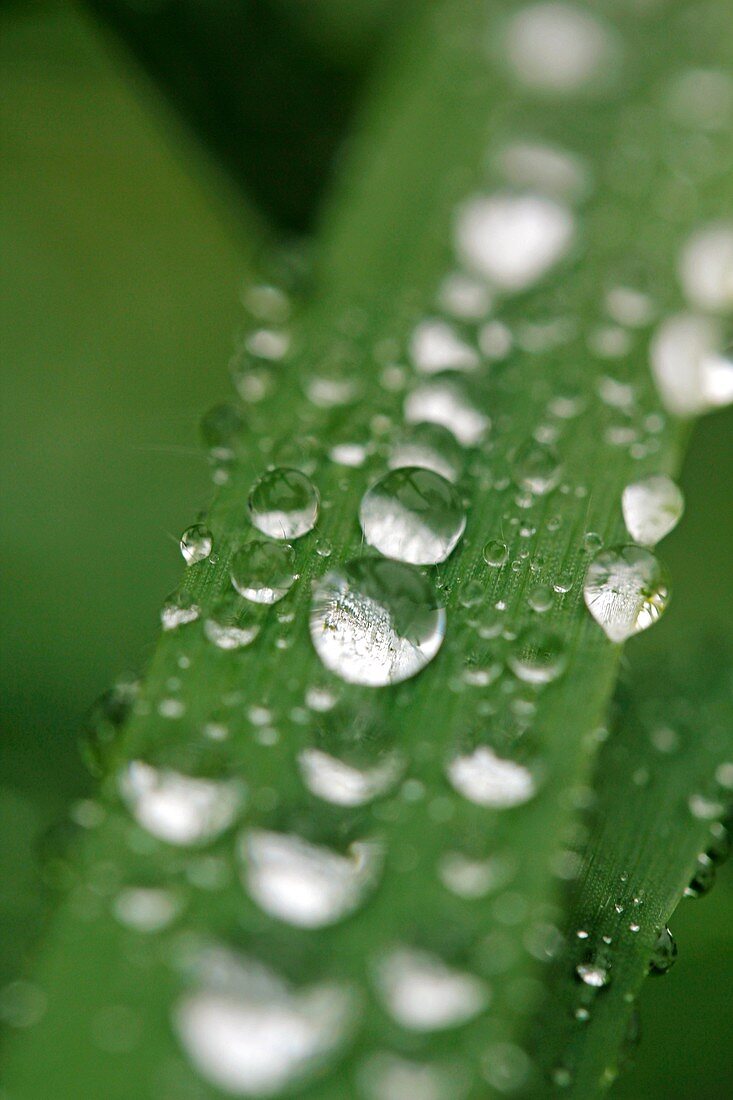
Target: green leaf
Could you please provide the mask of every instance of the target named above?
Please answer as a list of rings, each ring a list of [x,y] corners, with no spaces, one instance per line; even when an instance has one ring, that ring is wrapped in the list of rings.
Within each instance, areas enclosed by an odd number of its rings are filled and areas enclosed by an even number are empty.
[[[674,273],[680,247],[694,228],[720,214],[727,191],[725,134],[708,135],[703,170],[690,173],[688,132],[671,113],[666,93],[672,56],[679,70],[721,47],[720,25],[692,21],[686,10],[618,14],[615,31],[590,25],[612,91],[554,100],[526,91],[506,70],[506,17],[464,0],[442,3],[387,57],[341,187],[324,219],[313,301],[292,324],[290,352],[276,365],[252,356],[262,343],[260,319],[242,350],[238,390],[249,399],[207,521],[216,553],[187,569],[177,607],[200,615],[163,635],[128,722],[103,755],[109,771],[85,841],[70,861],[71,889],[35,973],[48,1005],[42,1018],[13,1041],[7,1086],[25,1097],[43,1096],[50,1078],[60,1096],[216,1095],[216,1084],[253,1093],[252,1058],[315,1098],[388,1094],[384,1069],[421,1075],[451,1098],[542,1088],[542,1066],[525,1039],[538,1001],[547,930],[559,922],[558,875],[616,675],[620,652],[585,611],[582,582],[595,549],[625,541],[619,498],[629,480],[677,470],[687,429],[666,415],[648,375],[649,323],[609,325],[608,289],[630,287],[662,317],[683,305]],[[462,408],[440,394],[439,410],[463,442],[459,489],[467,515],[466,533],[446,564],[412,574],[408,592],[432,583],[447,614],[446,641],[420,676],[376,689],[347,683],[325,670],[308,637],[311,585],[364,553],[358,507],[368,486],[385,472],[389,453],[428,378],[411,371],[417,324],[444,312],[445,277],[456,271],[456,223],[475,194],[494,196],[508,244],[490,259],[502,289],[490,318],[453,325],[479,366],[440,383],[465,388]],[[296,541],[291,593],[267,612],[241,606],[236,623],[258,636],[237,652],[215,647],[203,626],[229,588],[233,562],[242,589],[253,541],[246,503],[252,484],[269,465],[304,468],[320,491],[321,515],[315,530]],[[531,138],[566,149],[559,200],[556,173],[533,186],[555,193],[529,202],[530,219],[571,245],[544,280],[513,265],[528,245],[505,217],[517,142]],[[352,808],[323,801],[303,783],[303,751],[314,749],[374,767],[400,761],[402,780],[370,804]],[[152,770],[217,783],[218,796],[192,829],[188,793],[205,802],[209,788],[171,781],[187,813],[161,824],[133,795],[157,780]],[[478,750],[514,781],[509,809],[460,795],[454,762]],[[303,1066],[271,1031],[241,1054],[263,1002],[285,1012],[312,1055]],[[129,900],[141,889],[162,891],[167,927],[142,934]],[[366,661],[384,662],[383,625],[366,604],[354,621],[373,625],[361,640]],[[482,869],[487,892],[469,899],[454,875],[467,862]],[[342,464],[342,446],[365,457],[362,465]],[[291,883],[259,874],[283,864]],[[323,871],[322,857],[300,842],[337,853]],[[234,1029],[225,1050],[218,1048],[224,1022]],[[487,554],[488,541],[505,543],[506,555]],[[221,1058],[248,1057],[227,1073]],[[200,1087],[186,1050],[203,1073]]]

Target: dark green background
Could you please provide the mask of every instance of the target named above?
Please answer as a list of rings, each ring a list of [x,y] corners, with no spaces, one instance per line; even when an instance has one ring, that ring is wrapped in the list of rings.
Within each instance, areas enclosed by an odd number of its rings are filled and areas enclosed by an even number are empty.
[[[195,435],[200,412],[228,393],[226,366],[239,320],[238,289],[252,264],[254,223],[233,200],[233,193],[140,75],[83,14],[66,5],[17,3],[0,7],[2,39],[2,374],[2,617],[3,768],[0,795],[2,876],[0,965],[10,972],[39,920],[39,892],[33,855],[38,838],[71,802],[92,789],[76,750],[77,732],[87,705],[120,673],[140,667],[156,636],[158,607],[181,571],[176,537],[206,502],[210,489],[207,465]],[[649,982],[642,999],[643,1042],[634,1071],[616,1087],[618,1097],[686,1099],[723,1096],[733,1080],[730,1034],[730,990],[733,985],[733,876],[728,866],[710,897],[682,904],[672,923],[680,945],[680,961],[666,980]],[[675,578],[674,600],[663,624],[628,649],[684,646],[710,627],[733,638],[733,595],[731,590],[733,411],[709,417],[697,427],[683,478],[688,515],[661,551]],[[345,97],[354,93],[358,78],[343,80]],[[298,203],[282,209],[297,221]],[[319,187],[316,178],[308,180],[310,199]],[[341,49],[338,29],[329,48]]]

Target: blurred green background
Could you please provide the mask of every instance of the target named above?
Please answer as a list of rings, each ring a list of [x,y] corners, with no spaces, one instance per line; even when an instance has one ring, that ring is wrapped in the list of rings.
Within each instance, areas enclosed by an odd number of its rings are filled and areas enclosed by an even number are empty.
[[[232,180],[240,180],[285,234],[308,227],[376,42],[379,19],[397,15],[386,1],[356,5],[363,22],[348,25],[349,6],[321,0],[309,7],[272,0],[248,30],[264,35],[263,64],[237,92],[251,97],[255,107],[231,115],[243,140],[226,153],[226,129],[199,146],[129,58],[83,11],[62,3],[7,3],[0,5],[2,158],[2,498],[3,587],[1,668],[3,704],[0,873],[0,975],[14,972],[41,921],[41,892],[33,856],[40,838],[74,801],[93,788],[77,754],[77,732],[90,702],[121,673],[141,667],[156,635],[158,607],[181,571],[176,537],[205,504],[211,488],[205,457],[196,440],[199,414],[229,391],[226,366],[239,321],[238,291],[262,239]],[[667,979],[648,983],[642,999],[643,1041],[634,1071],[617,1085],[618,1097],[710,1098],[725,1095],[733,1078],[729,993],[733,985],[733,875],[729,864],[710,897],[682,904],[672,923],[681,958]],[[683,478],[688,515],[662,551],[675,579],[675,597],[664,624],[628,649],[683,646],[711,627],[733,639],[733,593],[731,589],[733,410],[698,425]],[[205,106],[192,96],[181,110],[196,125]],[[247,154],[265,135],[269,146],[258,162]],[[179,76],[168,63],[169,91],[175,98]],[[291,120],[276,142],[278,112]],[[260,98],[268,93],[276,106],[264,110]],[[325,114],[317,105],[338,100]],[[218,90],[231,99],[232,84]]]

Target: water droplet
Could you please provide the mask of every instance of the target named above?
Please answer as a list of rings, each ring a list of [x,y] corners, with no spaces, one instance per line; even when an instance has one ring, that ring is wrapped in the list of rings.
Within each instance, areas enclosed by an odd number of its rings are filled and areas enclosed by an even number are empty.
[[[406,396],[404,406],[404,413],[406,421],[411,424],[426,422],[440,425],[450,431],[462,446],[473,446],[480,442],[490,425],[489,419],[475,407],[463,389],[452,381],[435,381],[419,386]]]
[[[515,187],[535,189],[555,197],[578,200],[586,194],[589,184],[587,167],[579,157],[559,148],[532,141],[518,141],[505,146],[496,157],[497,164],[506,180]]]
[[[657,387],[663,402],[669,412],[681,417],[691,417],[733,403],[733,353],[723,351],[722,331],[716,319],[689,314],[678,314],[664,320],[656,330],[650,346],[651,365]]]
[[[590,564],[584,584],[584,599],[590,613],[613,642],[619,643],[654,624],[663,613],[669,600],[669,586],[666,571],[651,551],[635,546],[617,546],[600,552]]]
[[[221,781],[190,777],[171,770],[159,770],[137,759],[128,765],[118,780],[120,792],[138,824],[155,837],[177,845],[190,845],[204,843],[214,839],[230,826],[241,808],[244,794],[242,786],[238,781]]]
[[[266,472],[253,486],[249,496],[249,513],[253,525],[264,534],[277,539],[290,540],[299,538],[311,531],[316,523],[319,507],[318,492],[308,477],[299,470],[279,467]]]
[[[590,963],[579,964],[576,968],[576,973],[579,979],[586,985],[596,989],[604,988],[610,984],[610,975],[607,967],[597,964],[599,963]]]
[[[550,632],[539,626],[529,626],[520,632],[507,660],[509,666],[516,676],[524,682],[539,685],[550,683],[559,677],[567,668],[567,657],[564,642],[560,635]]]
[[[675,528],[682,515],[684,508],[684,499],[681,490],[670,478],[660,475],[627,485],[622,494],[622,507],[624,519],[628,532],[635,541],[646,546],[653,546]]]
[[[402,760],[395,754],[391,754],[371,768],[358,768],[318,749],[308,747],[299,754],[298,761],[302,777],[308,789],[316,796],[335,805],[354,807],[366,804],[385,792],[396,782],[403,768]]]
[[[479,320],[487,314],[491,306],[491,299],[488,289],[484,283],[461,272],[454,272],[445,277],[440,286],[438,294],[438,302],[441,308],[447,313],[462,320]]]
[[[563,204],[544,195],[507,193],[474,196],[459,210],[455,230],[455,247],[460,258],[467,266],[507,293],[524,291],[536,283],[567,254],[573,241],[575,229],[573,213]]]
[[[433,471],[415,467],[407,467],[392,471],[366,491],[360,505],[359,519],[366,542],[388,557],[409,563],[431,565],[444,561],[456,546],[465,528],[466,516],[456,491],[450,483]]]
[[[463,457],[460,446],[451,432],[438,424],[420,423],[403,433],[393,446],[388,462],[390,469],[400,469],[406,467],[417,467],[432,470],[450,482],[456,481],[462,469]]]
[[[180,999],[174,1011],[174,1028],[184,1048],[199,1073],[212,1085],[235,1095],[271,1097],[306,1081],[332,1060],[350,1032],[355,1015],[351,993],[336,984],[313,986],[294,991],[282,979],[259,963],[225,951],[210,952],[197,989]]]
[[[501,567],[508,559],[508,550],[506,544],[502,541],[498,539],[491,539],[485,544],[483,550],[483,557],[486,564],[492,567]]]
[[[259,604],[272,604],[283,598],[287,593],[296,579],[294,549],[289,544],[268,542],[263,540],[252,540],[236,552],[231,561],[231,581],[237,592],[246,599]]]
[[[544,495],[557,485],[561,470],[559,458],[553,447],[530,440],[519,448],[514,457],[513,472],[516,484],[534,494]]]
[[[444,885],[459,897],[471,900],[481,898],[507,884],[512,879],[513,871],[511,864],[498,857],[494,857],[483,860],[471,859],[457,852],[445,854],[439,865],[439,876]]]
[[[447,370],[473,370],[480,364],[477,352],[460,338],[452,327],[446,322],[434,319],[429,319],[418,323],[412,334],[410,344],[410,355],[416,370],[424,374],[432,374]]]
[[[233,405],[226,403],[215,406],[204,415],[201,421],[200,428],[201,436],[214,461],[226,461],[233,458],[235,441],[244,429],[244,422],[241,412]]]
[[[508,26],[505,41],[506,58],[517,79],[529,89],[563,96],[604,87],[614,68],[620,48],[614,32],[594,14],[577,5],[550,0],[525,7],[513,16]]]
[[[310,843],[297,836],[251,829],[241,838],[240,853],[245,865],[244,882],[251,897],[269,914],[297,927],[320,928],[336,923],[357,909],[369,888],[373,886],[381,863],[380,849],[372,842],[353,842],[346,855]]]
[[[686,296],[691,305],[704,311],[725,313],[733,308],[733,223],[720,223],[707,226],[696,231],[688,241],[682,250],[679,263],[679,276]]]
[[[528,603],[531,609],[536,612],[541,614],[547,612],[552,607],[553,601],[553,591],[548,585],[538,585],[529,592],[528,597]]]
[[[677,959],[678,951],[677,945],[669,928],[665,927],[659,934],[654,944],[649,965],[652,973],[659,974],[666,974]]]
[[[193,565],[206,559],[210,556],[213,546],[213,540],[210,531],[203,525],[197,524],[186,529],[180,537],[180,549],[187,566]]]
[[[188,593],[180,592],[174,594],[167,599],[161,610],[160,616],[162,629],[166,631],[174,630],[199,618],[200,614],[200,607]]]
[[[252,643],[260,631],[260,624],[255,617],[250,603],[244,603],[239,596],[232,592],[224,595],[218,600],[204,621],[203,626],[206,637],[221,650],[233,650],[242,648]]]
[[[376,970],[377,988],[387,1009],[399,1025],[414,1031],[425,1032],[456,1027],[470,1020],[485,1008],[489,1001],[489,992],[484,982],[472,974],[449,968],[441,959],[429,953],[408,948],[396,948],[381,960]]]
[[[369,1058],[361,1067],[359,1077],[360,1092],[369,1100],[436,1100],[461,1100],[466,1091],[466,1077],[459,1066],[448,1066],[433,1062],[421,1063],[404,1059],[388,1053],[379,1053]]]
[[[687,897],[697,898],[706,895],[715,883],[716,873],[715,864],[707,853],[701,853],[697,858],[693,877],[683,893]]]
[[[317,653],[325,666],[348,682],[374,686],[396,683],[416,675],[438,652],[445,634],[445,610],[438,605],[435,591],[430,581],[414,567],[388,560],[368,557],[352,561],[337,571],[329,573],[314,585],[310,621],[311,636]]]
[[[117,920],[124,925],[143,933],[155,933],[170,925],[180,911],[181,905],[180,898],[168,890],[150,887],[129,887],[120,891],[114,900],[113,911]]]
[[[84,762],[95,777],[103,776],[112,761],[123,728],[132,711],[139,694],[139,681],[119,681],[96,701],[85,720],[80,745]]]
[[[455,756],[447,767],[447,775],[454,788],[468,800],[478,805],[498,809],[510,808],[524,804],[536,794],[536,781],[530,770],[517,762],[499,757],[487,746],[479,746],[471,754]]]

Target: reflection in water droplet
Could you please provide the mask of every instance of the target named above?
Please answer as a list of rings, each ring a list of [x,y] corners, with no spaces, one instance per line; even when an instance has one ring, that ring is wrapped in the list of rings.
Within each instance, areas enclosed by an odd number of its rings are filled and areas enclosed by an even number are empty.
[[[252,643],[260,631],[260,624],[255,618],[251,603],[246,603],[235,593],[231,591],[220,597],[203,623],[204,633],[209,640],[220,649],[231,650],[242,648]]]
[[[296,579],[294,549],[288,544],[270,542],[255,539],[248,543],[235,553],[232,559],[230,576],[233,586],[240,595],[254,603],[269,604],[275,603],[285,596]]]
[[[486,984],[474,975],[449,968],[438,957],[425,952],[407,948],[397,948],[383,958],[376,969],[377,988],[387,1010],[400,1025],[411,1030],[422,1032],[446,1029],[458,1026],[473,1018],[486,1007],[489,1001],[489,992]]]
[[[592,561],[587,572],[584,587],[584,600],[591,614],[612,641],[620,643],[655,623],[666,608],[669,598],[669,586],[666,570],[649,550],[634,546],[620,546],[601,551]]]
[[[508,665],[517,677],[525,682],[535,684],[547,684],[558,678],[567,668],[567,656],[563,639],[557,634],[549,632],[538,626],[530,626],[520,632],[508,657]]]
[[[330,572],[314,585],[310,621],[311,636],[317,653],[325,666],[348,682],[374,686],[396,683],[416,675],[438,652],[445,634],[445,610],[438,606],[435,591],[430,581],[415,568],[398,562],[369,557],[351,561],[337,572]]]
[[[331,1063],[353,1027],[354,1005],[350,992],[336,985],[312,986],[296,991],[259,963],[221,950],[208,952],[199,980],[199,988],[181,998],[174,1009],[174,1028],[184,1048],[199,1073],[212,1085],[237,1096],[271,1097],[306,1081]]]
[[[411,424],[426,422],[440,425],[449,430],[463,446],[473,446],[480,442],[489,427],[490,421],[472,403],[466,394],[457,384],[447,381],[436,381],[419,386],[406,396],[404,407],[405,420]]]
[[[354,911],[360,904],[367,890],[374,884],[381,862],[380,849],[372,842],[354,842],[346,856],[324,847],[313,845],[296,836],[251,829],[242,838],[240,850],[245,866],[244,881],[249,894],[267,913],[297,927],[318,928],[335,923]]]
[[[498,539],[492,539],[487,542],[483,549],[483,557],[486,564],[492,567],[501,567],[508,559],[508,550],[506,544],[502,541]]]
[[[518,449],[514,457],[513,470],[515,480],[518,485],[537,495],[544,495],[557,485],[561,470],[558,454],[552,446],[529,440]]]
[[[689,314],[678,314],[664,320],[656,329],[650,348],[652,372],[663,403],[669,412],[682,417],[691,417],[733,403],[733,352],[723,352],[722,332],[716,319]]]
[[[674,529],[682,515],[684,508],[684,499],[681,490],[669,477],[659,475],[627,485],[622,493],[622,506],[624,521],[631,537],[638,543],[645,546],[653,546]]]
[[[651,973],[658,974],[666,974],[671,968],[677,959],[678,951],[677,945],[669,928],[665,926],[659,934],[653,948],[649,965]]]
[[[733,223],[720,223],[707,226],[695,232],[683,248],[679,263],[679,274],[685,294],[691,305],[702,310],[722,313],[733,309]]]
[[[307,748],[299,754],[298,761],[302,777],[308,789],[315,795],[333,804],[352,807],[366,804],[390,788],[402,772],[402,762],[396,754],[389,755],[377,765],[368,769],[358,768],[315,748]]]
[[[178,914],[181,906],[180,899],[169,891],[161,888],[143,887],[129,887],[120,891],[114,900],[113,911],[117,920],[126,926],[145,933],[154,933],[168,926]]]
[[[517,78],[526,86],[540,92],[568,95],[581,90],[603,86],[614,66],[619,47],[614,32],[596,16],[577,5],[551,0],[522,8],[510,21],[505,38],[506,57]]]
[[[210,841],[219,835],[233,822],[243,802],[243,788],[238,781],[221,781],[189,777],[170,770],[159,770],[138,760],[130,763],[119,778],[119,791],[139,825],[158,838],[177,845],[190,845]]]
[[[511,760],[499,758],[488,746],[479,746],[472,754],[454,757],[447,767],[447,775],[456,791],[475,804],[496,809],[510,808],[524,804],[536,794],[536,781],[529,769]]]
[[[276,468],[265,473],[253,486],[249,496],[249,513],[253,525],[264,534],[277,539],[290,540],[300,538],[314,528],[317,519],[319,506],[318,492],[308,477],[298,469]]]
[[[459,210],[455,230],[455,245],[458,255],[465,264],[502,290],[509,293],[523,291],[533,285],[567,254],[574,237],[574,219],[570,210],[556,200],[540,195],[528,194],[501,193],[474,197]]]
[[[388,462],[390,469],[398,469],[406,467],[417,467],[432,470],[450,482],[455,482],[459,476],[463,463],[462,451],[453,434],[445,428],[437,424],[419,423],[403,433],[393,446]]]
[[[210,532],[205,526],[198,524],[185,529],[180,539],[180,549],[186,564],[190,566],[206,559],[210,556],[213,546],[213,540]]]
[[[466,517],[459,498],[451,484],[434,471],[412,467],[392,471],[367,490],[360,504],[359,519],[366,542],[388,557],[409,563],[431,565],[445,560],[455,547],[465,529]]]
[[[473,370],[480,364],[477,352],[462,340],[448,323],[433,318],[419,323],[413,331],[410,343],[410,355],[415,368],[421,373],[432,374],[447,370]]]

